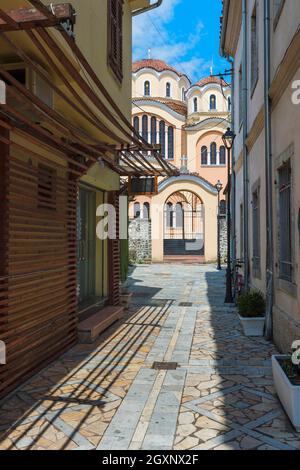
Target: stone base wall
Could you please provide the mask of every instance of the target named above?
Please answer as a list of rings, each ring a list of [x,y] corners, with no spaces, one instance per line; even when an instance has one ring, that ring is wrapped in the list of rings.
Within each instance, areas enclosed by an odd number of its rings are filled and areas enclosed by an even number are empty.
[[[152,257],[152,250],[151,227],[151,220],[145,219],[134,219],[129,222],[129,255],[130,261],[138,262],[141,261],[151,261]]]
[[[287,314],[274,305],[273,312],[273,333],[274,341],[280,352],[285,353],[291,352],[291,348],[292,344],[295,340],[300,340],[300,324],[296,322]]]
[[[220,219],[220,246],[221,258],[222,262],[225,262],[227,259],[227,221],[226,216],[221,216]]]

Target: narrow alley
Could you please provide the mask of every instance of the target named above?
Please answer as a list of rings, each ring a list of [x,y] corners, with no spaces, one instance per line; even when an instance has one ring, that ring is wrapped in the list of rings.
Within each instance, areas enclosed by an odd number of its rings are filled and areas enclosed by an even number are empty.
[[[251,338],[243,336],[234,306],[224,306],[225,285],[224,272],[219,272],[212,266],[161,264],[132,267],[127,285],[134,294],[132,305],[122,320],[114,325],[92,345],[78,345],[14,392],[2,403],[0,415],[1,431],[0,449],[58,449],[97,449],[101,450],[146,449],[175,450],[200,449],[300,449],[300,438],[286,417],[274,391],[270,358],[276,351],[272,344],[261,338]]]

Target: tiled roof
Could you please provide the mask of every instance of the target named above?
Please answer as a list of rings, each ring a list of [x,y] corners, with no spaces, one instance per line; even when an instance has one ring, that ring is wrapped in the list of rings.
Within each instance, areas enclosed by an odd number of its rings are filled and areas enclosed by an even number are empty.
[[[171,71],[175,73],[180,77],[185,75],[177,70],[173,67],[169,65],[165,62],[161,60],[155,59],[144,59],[133,63],[132,70],[134,73],[144,68],[148,68],[153,69],[159,72],[167,71]]]
[[[170,108],[174,111],[182,115],[186,116],[187,114],[187,104],[178,100],[173,100],[168,98],[154,97],[143,97],[139,98],[135,98],[133,99],[133,103],[140,100],[147,101],[155,101],[164,104]]]
[[[221,85],[225,87],[229,86],[229,84],[219,77],[209,76],[210,77],[206,77],[198,81],[195,85],[202,87],[203,87],[209,84],[217,84]]]

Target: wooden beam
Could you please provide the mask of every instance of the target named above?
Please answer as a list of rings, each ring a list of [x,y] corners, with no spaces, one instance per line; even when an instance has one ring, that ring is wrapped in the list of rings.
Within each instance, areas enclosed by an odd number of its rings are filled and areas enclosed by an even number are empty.
[[[37,27],[50,27],[57,26],[63,22],[68,21],[75,25],[75,11],[71,5],[72,4],[64,3],[63,4],[53,5],[53,13],[52,15],[46,6],[45,9],[45,13],[35,8],[23,8],[7,10],[0,10],[0,31],[12,31],[33,29]],[[46,15],[46,10],[48,11],[49,15]]]

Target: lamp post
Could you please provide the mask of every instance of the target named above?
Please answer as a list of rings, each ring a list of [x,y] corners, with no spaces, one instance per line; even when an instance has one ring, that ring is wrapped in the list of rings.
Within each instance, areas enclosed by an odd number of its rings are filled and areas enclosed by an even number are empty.
[[[217,252],[218,260],[217,270],[221,270],[222,269],[221,264],[220,242],[220,193],[223,188],[223,186],[220,180],[219,179],[217,183],[215,186],[218,192],[218,211],[217,215],[218,231],[218,235],[217,245],[218,243]]]
[[[231,266],[231,163],[231,152],[234,142],[236,136],[232,130],[229,127],[226,132],[222,137],[223,142],[227,150],[227,161],[228,176],[227,209],[227,260],[226,283],[226,292],[225,303],[233,303],[232,287]]]

